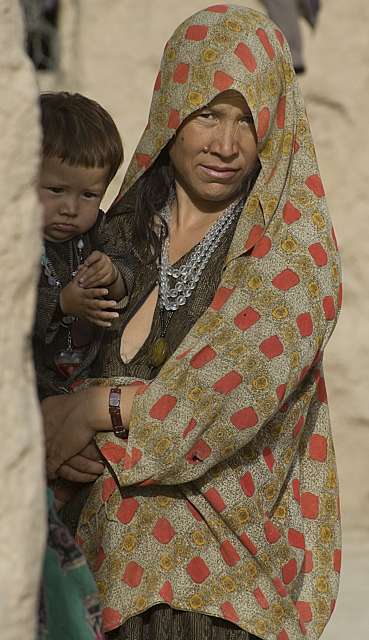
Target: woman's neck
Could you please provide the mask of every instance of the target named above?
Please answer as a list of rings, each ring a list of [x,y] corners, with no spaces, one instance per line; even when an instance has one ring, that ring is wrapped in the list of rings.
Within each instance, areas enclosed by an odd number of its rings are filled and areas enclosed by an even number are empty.
[[[171,224],[174,229],[183,232],[201,228],[209,228],[223,212],[230,203],[207,201],[193,198],[177,180],[175,184],[176,199],[172,207],[171,218]]]

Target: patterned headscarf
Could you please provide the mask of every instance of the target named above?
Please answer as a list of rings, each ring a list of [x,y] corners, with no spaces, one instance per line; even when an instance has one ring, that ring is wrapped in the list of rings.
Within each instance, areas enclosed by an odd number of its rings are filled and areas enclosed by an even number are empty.
[[[252,113],[257,133],[259,157],[262,169],[246,208],[242,226],[245,230],[250,227],[250,237],[237,233],[241,243],[234,243],[230,256],[245,248],[250,249],[268,226],[280,224],[282,220],[289,226],[309,211],[315,228],[323,228],[328,217],[324,190],[317,165],[315,152],[304,104],[294,71],[288,46],[282,32],[263,14],[246,8],[232,5],[214,5],[192,16],[179,26],[165,47],[160,69],[155,82],[148,122],[127,171],[119,196],[123,197],[152,164],[186,118],[206,105],[223,91],[234,89],[244,96]],[[322,247],[313,245],[311,252],[322,254]]]
[[[234,89],[244,96],[251,110],[257,131],[259,152],[263,170],[254,195],[259,195],[266,221],[270,219],[283,198],[283,191],[288,177],[293,178],[297,187],[305,187],[305,182],[301,173],[300,161],[303,157],[309,188],[315,195],[324,195],[316,164],[315,154],[306,117],[304,105],[292,66],[289,50],[283,35],[265,16],[252,10],[230,5],[216,5],[194,15],[179,26],[165,48],[160,70],[155,82],[148,123],[125,176],[120,195],[124,195],[154,161],[187,117],[207,104],[223,91]],[[295,161],[294,156],[302,144],[303,148]],[[289,191],[293,185],[287,184]]]
[[[243,94],[254,116],[261,169],[238,223],[215,298],[153,381],[134,400],[127,451],[105,433],[97,438],[109,458],[121,485],[175,485],[208,524],[233,553],[228,568],[235,588],[224,596],[209,601],[199,584],[170,582],[179,608],[187,608],[193,588],[202,600],[201,610],[212,615],[221,615],[267,640],[301,640],[307,632],[311,640],[319,638],[335,604],[340,566],[340,532],[335,464],[321,354],[336,322],[340,301],[340,273],[339,260],[307,118],[284,36],[264,15],[239,6],[217,5],[195,14],[179,26],[166,46],[159,75],[156,80],[148,125],[133,157],[120,193],[123,197],[154,161],[186,117],[226,90],[233,89]],[[204,546],[200,559],[216,577],[219,564]],[[180,503],[175,502],[173,512],[164,514],[174,525]],[[118,453],[111,456],[113,441]]]

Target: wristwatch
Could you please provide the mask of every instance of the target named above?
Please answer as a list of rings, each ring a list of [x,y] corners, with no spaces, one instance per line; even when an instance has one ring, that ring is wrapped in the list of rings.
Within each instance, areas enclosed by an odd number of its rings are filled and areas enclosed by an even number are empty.
[[[121,387],[111,387],[109,395],[109,414],[110,414],[113,431],[115,435],[125,440],[128,436],[128,429],[123,426],[120,407],[121,395]]]

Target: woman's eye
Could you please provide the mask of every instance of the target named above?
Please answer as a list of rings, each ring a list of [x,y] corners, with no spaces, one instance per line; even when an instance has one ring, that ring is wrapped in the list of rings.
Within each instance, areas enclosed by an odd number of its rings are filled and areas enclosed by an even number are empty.
[[[203,112],[198,114],[198,117],[205,119],[212,119],[214,116],[214,114],[210,112]]]
[[[241,121],[242,123],[249,124],[247,125],[253,124],[253,118],[251,114],[248,115],[243,117]]]

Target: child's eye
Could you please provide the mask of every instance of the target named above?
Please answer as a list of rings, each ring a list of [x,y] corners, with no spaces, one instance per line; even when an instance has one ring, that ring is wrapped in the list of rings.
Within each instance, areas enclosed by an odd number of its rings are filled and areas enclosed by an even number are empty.
[[[56,187],[50,186],[46,187],[48,191],[49,191],[54,194],[60,194],[64,192],[64,189],[61,187]]]
[[[90,199],[98,198],[99,196],[99,194],[92,192],[84,192],[83,195],[85,198]]]

